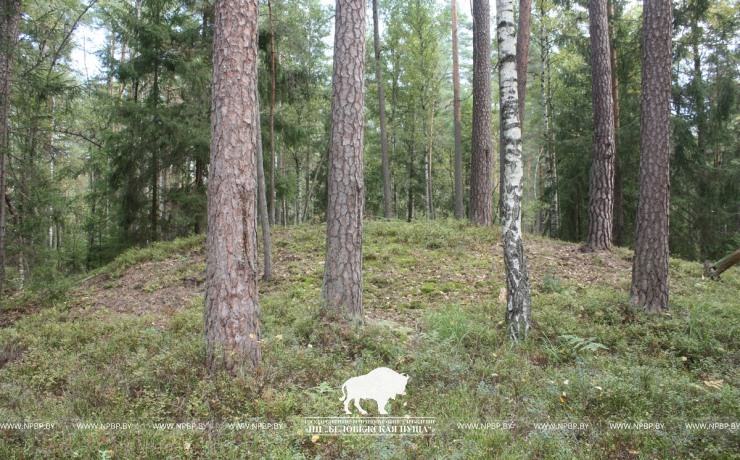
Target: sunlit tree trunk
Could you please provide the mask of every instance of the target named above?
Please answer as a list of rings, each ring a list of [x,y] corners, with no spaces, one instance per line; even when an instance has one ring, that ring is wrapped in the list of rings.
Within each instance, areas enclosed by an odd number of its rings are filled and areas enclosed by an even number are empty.
[[[257,136],[259,132],[257,116],[257,74],[258,0],[215,0],[214,60],[211,123],[211,152],[208,185],[208,214],[206,288],[204,319],[207,365],[212,372],[223,369],[234,375],[243,367],[254,370],[259,367],[262,359],[260,343],[260,315],[257,286],[258,267],[257,256]]]
[[[327,232],[326,257],[322,297],[330,310],[364,322],[362,296],[362,253],[364,198],[363,157],[364,122],[365,34],[366,11],[365,2],[360,0],[337,0],[335,18],[335,32],[332,89],[331,128],[328,181]]]
[[[642,100],[640,122],[640,165],[635,250],[632,273],[631,302],[647,311],[657,312],[669,310],[669,202],[670,198],[669,185],[671,70],[672,11],[671,0],[645,0],[643,10]]]
[[[504,259],[507,282],[507,302],[506,323],[510,338],[516,341],[524,337],[531,326],[531,295],[521,225],[522,182],[523,172],[517,85],[516,50],[514,34],[515,28],[512,0],[497,0],[497,20],[499,60],[499,90],[501,105],[501,145],[504,155],[504,181],[502,185],[502,210],[501,219],[503,238]]]

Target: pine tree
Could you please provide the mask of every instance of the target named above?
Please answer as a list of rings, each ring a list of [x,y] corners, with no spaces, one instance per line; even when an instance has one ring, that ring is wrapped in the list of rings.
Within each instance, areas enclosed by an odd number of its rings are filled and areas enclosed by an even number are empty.
[[[362,254],[364,191],[363,168],[365,52],[365,2],[358,0],[337,0],[335,17],[334,68],[332,81],[331,134],[329,161],[326,258],[322,296],[328,308],[338,314],[346,315],[360,321],[364,321],[362,297]]]
[[[257,68],[258,12],[259,4],[257,0],[216,0],[215,8],[214,58],[211,151],[208,194],[208,222],[206,284],[204,323],[208,367],[212,372],[222,368],[233,375],[244,366],[251,369],[259,368],[261,362],[260,329],[260,315],[257,287],[258,266],[257,261],[257,153],[258,117]]]
[[[609,249],[612,243],[612,222],[614,199],[614,160],[615,154],[613,100],[612,93],[612,77],[607,9],[607,0],[589,0],[589,8],[591,51],[592,94],[594,119],[594,134],[589,201],[589,219],[588,246],[593,249]]]
[[[667,311],[669,307],[669,248],[668,243],[669,221],[669,185],[671,75],[672,3],[668,0],[645,0],[643,12],[642,100],[640,122],[640,151],[639,194],[635,249],[632,274],[631,302],[647,311],[656,312]]]
[[[480,226],[492,226],[492,173],[493,161],[491,129],[491,90],[490,9],[488,0],[473,0],[473,107],[471,183],[470,190],[470,219],[473,224]]]

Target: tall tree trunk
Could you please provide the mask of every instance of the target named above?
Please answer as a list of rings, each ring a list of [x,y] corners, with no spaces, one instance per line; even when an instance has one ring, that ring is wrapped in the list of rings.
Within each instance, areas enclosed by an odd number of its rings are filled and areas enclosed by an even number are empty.
[[[501,104],[501,147],[504,154],[505,167],[504,181],[501,186],[502,194],[502,213],[501,217],[504,255],[507,283],[507,301],[506,322],[510,338],[516,341],[524,337],[531,326],[531,293],[521,227],[522,180],[523,171],[517,88],[516,50],[514,34],[515,28],[512,0],[497,0],[497,20],[499,60],[499,92]]]
[[[616,35],[614,24],[616,20],[614,4],[615,0],[608,0],[609,29],[610,43],[610,56],[612,75],[612,94],[613,100],[615,153],[614,174],[614,196],[613,219],[612,243],[617,246],[621,246],[623,243],[624,213],[622,180],[622,171],[621,158],[617,148],[619,144],[620,117],[619,100],[619,84],[617,63],[616,42]]]
[[[531,23],[532,0],[519,0],[519,13],[516,39],[517,80],[519,121],[523,133],[525,114],[525,100],[529,54]]]
[[[640,158],[638,204],[636,223],[636,237],[630,301],[646,310],[654,312],[667,311],[669,307],[669,248],[668,244],[669,226],[669,162],[671,75],[672,4],[670,0],[646,0],[643,9],[642,97],[640,123]]]
[[[612,240],[613,190],[614,184],[614,122],[612,88],[612,77],[608,28],[607,0],[589,0],[590,38],[591,42],[592,94],[594,113],[594,135],[592,164],[590,178],[588,246],[594,249],[610,249]]]
[[[3,286],[5,275],[4,239],[5,227],[5,197],[7,192],[6,177],[7,158],[9,147],[9,128],[8,124],[11,88],[11,78],[15,45],[18,41],[19,23],[22,7],[22,0],[0,0],[0,140],[0,146],[2,150],[0,161],[0,298],[2,298]]]
[[[383,196],[384,204],[384,217],[388,219],[393,219],[393,205],[391,193],[390,178],[390,169],[388,151],[388,144],[385,103],[382,78],[380,46],[379,28],[378,7],[377,0],[372,0],[373,10],[374,40],[374,49],[376,65],[376,79],[378,91],[379,113],[381,137],[382,175]]]
[[[473,224],[480,226],[492,226],[492,148],[491,125],[491,88],[490,9],[488,0],[473,0],[473,100],[472,145],[471,154],[472,158],[470,196],[470,218]]]
[[[270,180],[269,221],[270,225],[274,225],[276,221],[275,218],[275,201],[276,197],[275,192],[275,162],[274,119],[275,95],[276,90],[275,77],[275,61],[274,38],[274,31],[272,9],[271,1],[268,0],[269,19],[270,27],[270,43],[271,69],[270,73],[271,77],[270,108]]]
[[[212,100],[211,147],[208,187],[208,212],[206,290],[204,316],[204,327],[208,368],[213,372],[223,368],[233,376],[242,366],[257,371],[262,360],[260,342],[260,315],[257,284],[258,269],[257,254],[257,218],[256,214],[257,168],[257,79],[258,0],[215,0],[214,61]]]
[[[414,158],[415,152],[413,147],[415,142],[411,141],[409,144],[409,159],[407,162],[407,167],[409,172],[408,177],[408,185],[407,189],[408,193],[407,206],[407,222],[411,222],[413,218],[414,210],[414,182],[415,178],[414,173]]]
[[[429,219],[435,219],[435,215],[433,199],[432,165],[433,161],[432,152],[433,154],[433,144],[434,122],[434,116],[435,102],[432,100],[430,119],[430,133],[428,146],[427,165],[427,169],[426,173],[427,179],[427,210]]]
[[[463,170],[461,140],[461,108],[460,91],[458,38],[457,11],[456,0],[451,0],[452,18],[452,42],[453,64],[453,101],[454,123],[454,173],[455,195],[455,218],[459,220],[463,219],[465,215],[463,197]]]
[[[332,87],[331,132],[328,181],[327,234],[326,258],[322,296],[328,307],[339,314],[347,315],[362,322],[364,318],[362,298],[362,256],[364,193],[363,167],[365,50],[365,31],[366,13],[365,2],[361,0],[337,0],[336,13]]]
[[[547,18],[544,0],[540,1],[540,16],[541,20],[540,33],[540,47],[542,67],[542,72],[540,76],[540,83],[542,107],[543,125],[543,137],[542,141],[545,153],[546,169],[546,174],[545,185],[548,193],[547,226],[547,234],[551,236],[557,233],[558,225],[557,190],[555,176],[555,165],[554,150],[552,149],[549,104],[550,95],[549,86],[549,78],[550,50],[549,33],[546,22]]]
[[[266,194],[266,184],[264,171],[262,145],[261,122],[259,103],[256,110],[257,142],[256,155],[258,195],[259,217],[262,229],[263,241],[264,264],[263,271],[263,281],[267,282],[271,280],[273,274],[273,270],[271,256],[271,242],[270,227],[267,203]]]

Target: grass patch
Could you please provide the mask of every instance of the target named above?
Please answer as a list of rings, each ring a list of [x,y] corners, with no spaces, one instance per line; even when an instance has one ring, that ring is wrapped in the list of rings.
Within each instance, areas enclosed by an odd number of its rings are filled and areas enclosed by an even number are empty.
[[[736,268],[725,273],[721,282],[701,281],[701,265],[682,261],[671,261],[672,307],[669,315],[645,315],[626,304],[628,292],[609,285],[568,277],[581,260],[533,268],[535,331],[518,346],[508,341],[503,323],[505,304],[497,300],[504,283],[497,230],[473,228],[455,221],[405,223],[378,221],[365,224],[365,290],[368,325],[356,327],[319,312],[325,227],[275,228],[276,280],[260,286],[264,367],[260,377],[211,375],[204,370],[203,296],[192,297],[171,314],[117,315],[104,309],[69,309],[62,301],[22,317],[0,331],[0,421],[5,422],[55,422],[54,430],[0,429],[0,458],[225,458],[324,459],[347,458],[430,459],[475,458],[716,459],[737,458],[738,434],[729,430],[689,428],[685,423],[740,421],[740,276]],[[385,406],[391,415],[436,417],[436,431],[433,437],[393,436],[319,436],[316,440],[303,430],[304,417],[342,416],[341,384],[383,365],[411,376],[405,394]],[[129,252],[104,269],[113,278],[139,264],[202,250],[202,237]],[[623,250],[584,259],[599,276],[608,277],[626,254]],[[533,252],[570,251],[569,245],[544,239],[526,241]],[[279,429],[226,429],[224,423],[280,423]],[[129,429],[81,428],[78,424],[130,423]],[[661,423],[648,429],[616,429],[618,423]],[[194,429],[163,428],[156,424],[194,423]],[[375,401],[361,401],[372,417],[378,415]]]

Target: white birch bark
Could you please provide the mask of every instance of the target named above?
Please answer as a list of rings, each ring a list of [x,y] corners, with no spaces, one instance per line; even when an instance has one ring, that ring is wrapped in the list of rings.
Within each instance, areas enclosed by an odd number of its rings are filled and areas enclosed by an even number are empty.
[[[504,182],[502,188],[502,214],[501,218],[503,238],[504,257],[507,282],[507,303],[506,322],[510,337],[514,342],[524,337],[531,326],[531,294],[521,229],[522,179],[523,175],[521,132],[518,103],[515,27],[512,0],[497,0],[497,17],[499,60],[499,79],[501,115],[501,144],[504,162]]]

